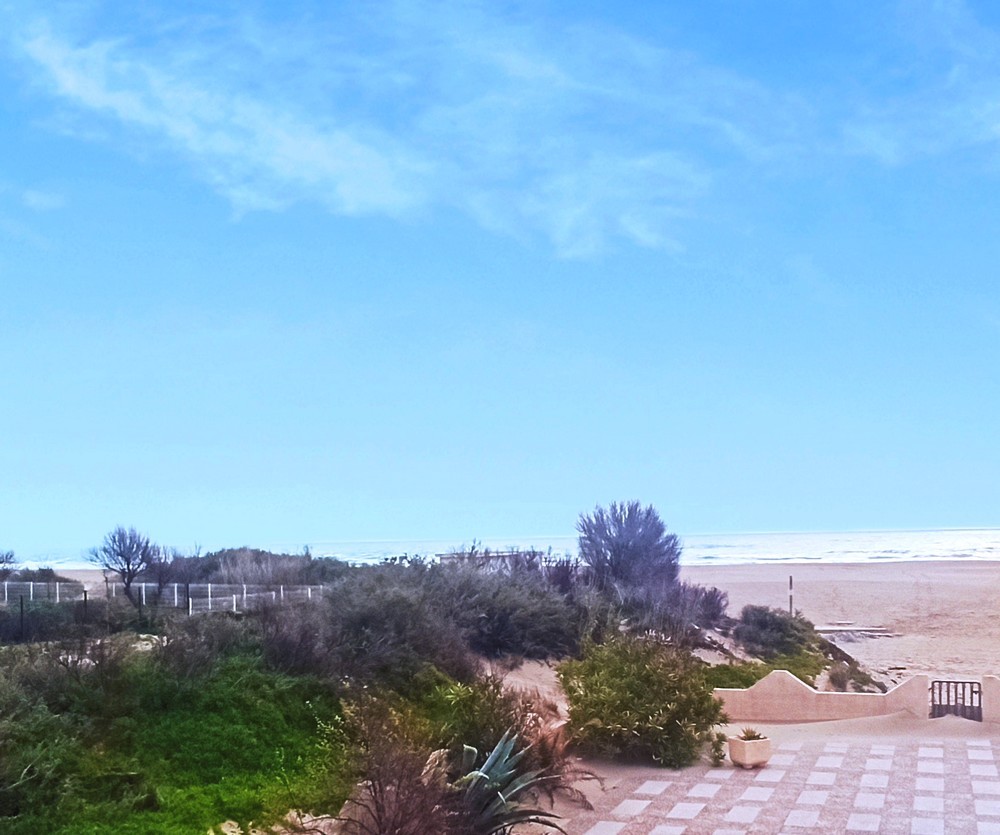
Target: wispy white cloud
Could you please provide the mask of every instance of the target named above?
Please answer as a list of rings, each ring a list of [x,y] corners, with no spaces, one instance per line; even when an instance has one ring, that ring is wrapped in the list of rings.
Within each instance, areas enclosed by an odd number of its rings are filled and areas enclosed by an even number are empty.
[[[403,0],[365,9],[365,16],[326,11],[292,23],[245,15],[159,19],[156,26],[70,27],[36,16],[19,44],[40,85],[72,107],[80,132],[93,132],[95,121],[127,130],[112,137],[181,154],[239,211],[281,208],[303,200],[320,202],[337,214],[403,214],[455,207],[490,228],[519,236],[542,233],[563,256],[585,256],[601,251],[618,238],[644,247],[679,248],[681,224],[711,189],[719,159],[738,157],[758,164],[783,156],[796,141],[801,104],[681,51],[655,47],[620,32],[522,19],[474,2],[447,5]]]
[[[48,191],[44,191],[36,189],[27,189],[22,192],[21,199],[24,206],[32,210],[42,212],[54,210],[61,208],[65,205],[66,201],[63,195]]]
[[[891,90],[858,103],[855,112],[846,118],[842,126],[843,147],[849,152],[869,157],[887,165],[900,166],[918,159],[978,147],[995,154],[1000,134],[1000,37],[996,31],[980,23],[968,4],[960,0],[902,0],[898,9],[901,45],[895,60],[883,72],[895,82]]]

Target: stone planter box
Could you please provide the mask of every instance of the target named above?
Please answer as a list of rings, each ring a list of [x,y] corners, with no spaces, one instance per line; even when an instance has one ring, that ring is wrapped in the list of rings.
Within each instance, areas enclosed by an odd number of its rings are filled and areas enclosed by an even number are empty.
[[[771,756],[771,740],[767,738],[754,740],[743,740],[736,737],[728,737],[729,756],[732,762],[736,765],[746,769],[758,768],[766,764]]]

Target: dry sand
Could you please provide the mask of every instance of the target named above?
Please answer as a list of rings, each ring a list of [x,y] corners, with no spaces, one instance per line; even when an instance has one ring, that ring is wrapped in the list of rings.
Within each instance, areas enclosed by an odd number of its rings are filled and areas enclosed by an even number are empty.
[[[756,604],[788,609],[788,576],[794,577],[794,607],[819,627],[850,621],[857,627],[886,627],[892,635],[859,639],[837,638],[838,643],[858,660],[877,671],[894,673],[895,680],[919,673],[948,678],[977,678],[1000,671],[1000,562],[943,561],[937,562],[897,562],[853,564],[799,564],[699,567],[682,567],[683,580],[717,587],[729,593],[730,615],[737,616],[745,604]]]

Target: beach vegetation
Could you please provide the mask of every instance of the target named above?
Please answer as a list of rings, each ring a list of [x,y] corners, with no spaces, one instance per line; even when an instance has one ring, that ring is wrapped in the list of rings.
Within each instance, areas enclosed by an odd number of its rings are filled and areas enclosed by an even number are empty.
[[[612,502],[607,509],[597,506],[591,514],[581,514],[577,523],[579,554],[581,560],[590,568],[597,586],[603,589],[618,584],[635,586],[644,583],[669,584],[677,579],[681,549],[679,538],[674,534],[667,533],[665,525],[653,505],[644,507],[637,500],[619,503]]]
[[[721,703],[714,696],[704,677],[702,665],[687,652],[666,646],[656,641],[621,635],[602,645],[587,645],[581,659],[566,661],[558,669],[569,704],[569,734],[584,750],[601,755],[649,760],[675,768],[690,764],[698,755],[703,745],[710,742],[714,726],[726,722]]]
[[[9,550],[0,550],[0,582],[6,579],[17,570],[17,564],[14,552]]]
[[[139,575],[152,569],[154,564],[163,560],[162,550],[147,535],[139,533],[134,527],[126,528],[118,526],[106,535],[101,545],[92,549],[88,557],[91,563],[102,569],[116,574],[121,581],[126,598],[138,607],[139,603],[134,595],[132,587]]]
[[[770,659],[780,655],[787,656],[796,654],[803,651],[818,649],[819,638],[813,625],[799,613],[791,615],[781,610],[764,606],[748,605],[743,608],[733,632],[734,638],[750,652],[763,658]]]

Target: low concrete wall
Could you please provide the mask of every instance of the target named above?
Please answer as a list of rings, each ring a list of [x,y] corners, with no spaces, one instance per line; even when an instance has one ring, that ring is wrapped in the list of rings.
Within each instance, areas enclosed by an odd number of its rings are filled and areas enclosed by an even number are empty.
[[[775,670],[748,689],[718,688],[713,695],[722,700],[725,711],[732,722],[788,722],[793,723],[865,718],[906,711],[919,718],[929,718],[929,676],[916,675],[884,694],[821,692],[805,684],[787,671]],[[1000,720],[1000,679],[994,679],[988,690],[985,679],[983,684],[984,718],[987,714],[987,691],[993,707],[989,714]]]
[[[983,722],[1000,723],[1000,678],[992,675],[987,675],[982,677],[981,681],[982,689],[982,696]]]

